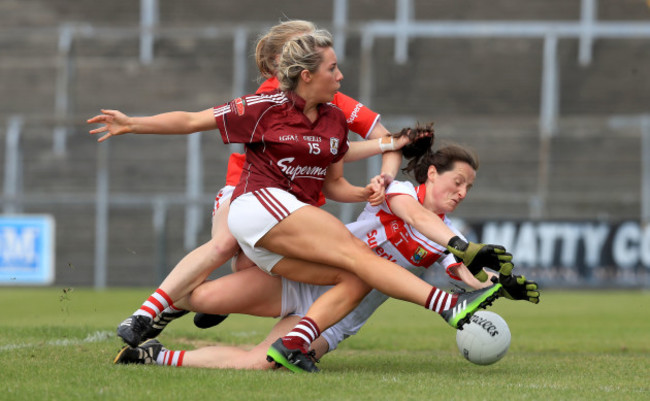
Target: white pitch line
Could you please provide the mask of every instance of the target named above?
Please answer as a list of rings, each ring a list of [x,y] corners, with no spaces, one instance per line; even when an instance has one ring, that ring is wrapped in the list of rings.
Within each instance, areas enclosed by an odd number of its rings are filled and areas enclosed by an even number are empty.
[[[16,344],[11,344],[0,346],[0,352],[9,351],[27,348],[45,346],[70,346],[105,341],[114,337],[114,332],[104,331],[97,331],[90,334],[83,339],[57,339],[44,342]]]

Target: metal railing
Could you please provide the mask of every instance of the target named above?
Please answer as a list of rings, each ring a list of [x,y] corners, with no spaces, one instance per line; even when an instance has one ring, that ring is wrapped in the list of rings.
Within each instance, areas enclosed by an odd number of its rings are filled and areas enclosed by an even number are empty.
[[[539,187],[537,198],[531,202],[531,216],[543,217],[544,203],[547,191],[548,140],[557,131],[560,92],[557,53],[558,40],[569,38],[579,40],[578,62],[582,65],[591,64],[594,41],[599,38],[650,38],[650,23],[622,22],[597,22],[597,0],[582,0],[580,21],[566,22],[524,21],[520,22],[444,21],[430,21],[414,20],[413,0],[396,0],[395,21],[373,21],[363,24],[350,24],[348,20],[348,0],[333,0],[332,28],[339,57],[344,58],[347,35],[358,35],[361,43],[360,100],[370,107],[373,103],[374,67],[372,61],[375,38],[395,38],[395,62],[404,64],[408,59],[409,40],[413,38],[483,38],[487,37],[510,38],[540,38],[544,40],[539,121],[540,149]],[[180,28],[167,28],[159,25],[157,0],[141,0],[141,18],[139,27],[126,28],[96,27],[85,24],[64,24],[55,30],[58,35],[58,58],[54,110],[53,153],[65,154],[70,121],[73,114],[74,101],[71,97],[75,77],[74,62],[76,56],[73,45],[75,38],[111,37],[116,38],[140,38],[140,60],[144,65],[155,61],[154,45],[157,39],[168,37],[216,38],[224,36],[232,38],[234,53],[233,61],[232,96],[236,97],[245,92],[248,61],[248,38],[267,28],[258,24],[244,24]],[[196,243],[196,236],[201,227],[200,207],[212,196],[203,194],[200,153],[201,135],[188,136],[187,183],[186,193],[141,197],[131,195],[109,194],[108,157],[108,146],[98,147],[96,195],[87,197],[50,196],[48,202],[91,202],[96,205],[95,286],[102,289],[106,283],[108,209],[118,206],[146,206],[152,209],[154,230],[162,236],[168,206],[173,205],[184,205],[186,209],[185,248],[192,248]],[[22,192],[22,148],[20,144],[20,134],[25,121],[22,116],[13,116],[7,124],[2,205],[4,213],[19,213],[23,205],[40,201]],[[650,158],[649,121],[646,116],[638,121],[644,133],[643,219],[650,222],[650,183]],[[368,160],[368,172],[378,171],[379,157]],[[344,206],[340,214],[343,219],[349,219],[350,208]],[[43,34],[51,34],[53,30],[42,29]],[[158,248],[159,258],[165,252]]]
[[[650,225],[650,113],[636,116],[623,116],[619,115],[613,116],[609,119],[609,124],[612,129],[623,129],[631,127],[640,129],[641,139],[641,178],[640,182],[641,192],[641,221],[644,226]]]
[[[349,34],[360,35],[363,67],[360,72],[361,98],[368,105],[372,104],[372,62],[366,58],[371,57],[375,38],[387,37],[395,39],[394,59],[396,63],[405,63],[408,59],[409,39],[416,38],[539,38],[544,40],[539,127],[541,135],[552,135],[557,132],[560,92],[557,53],[558,40],[568,38],[579,40],[578,63],[583,66],[591,64],[594,40],[601,38],[617,39],[632,38],[650,38],[650,23],[640,22],[602,22],[597,20],[597,0],[581,0],[581,16],[579,21],[571,22],[527,21],[499,21],[495,22],[475,21],[432,21],[414,20],[414,0],[395,0],[395,19],[391,21],[373,21],[365,23],[349,23],[348,18],[348,0],[333,0],[332,28],[337,53],[342,61],[345,56],[345,44]],[[222,36],[232,36],[234,49],[233,88],[233,97],[244,93],[247,67],[247,38],[267,28],[258,24],[244,24],[201,27],[171,28],[160,26],[159,21],[158,0],[141,0],[141,11],[140,26],[129,28],[96,27],[86,24],[63,24],[59,29],[58,60],[58,71],[56,81],[55,115],[62,119],[71,115],[73,103],[70,98],[74,78],[74,47],[72,43],[76,37],[89,38],[100,37],[129,38],[140,37],[140,63],[151,64],[155,57],[154,47],[157,39],[168,37],[216,38]],[[65,153],[65,143],[68,131],[65,126],[55,126],[54,131],[54,152],[60,154]]]

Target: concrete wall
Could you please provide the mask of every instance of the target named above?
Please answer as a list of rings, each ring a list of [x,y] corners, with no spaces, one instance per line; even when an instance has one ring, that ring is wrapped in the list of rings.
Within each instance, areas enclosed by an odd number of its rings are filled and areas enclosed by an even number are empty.
[[[110,2],[50,0],[7,0],[0,3],[0,125],[2,158],[4,154],[6,120],[15,113],[27,116],[23,133],[25,193],[48,195],[78,194],[80,198],[95,194],[97,145],[83,122],[102,108],[116,108],[131,114],[147,114],[173,110],[201,110],[232,98],[233,50],[231,38],[169,38],[156,41],[154,63],[143,66],[138,59],[138,39],[117,39],[108,37],[78,38],[73,42],[75,74],[71,100],[75,118],[65,156],[53,154],[52,137],[58,38],[55,29],[65,22],[88,23],[98,27],[135,27],[139,20],[139,1],[128,0]],[[402,127],[391,118],[405,115],[421,122],[435,121],[437,141],[453,141],[471,145],[481,157],[478,182],[456,215],[469,219],[529,217],[531,201],[539,189],[540,140],[538,130],[542,42],[536,39],[412,39],[407,65],[393,63],[393,40],[379,39],[374,45],[375,84],[370,106],[384,115],[386,124],[395,131]],[[553,219],[594,218],[617,219],[638,218],[640,211],[640,137],[637,129],[613,130],[607,122],[610,115],[648,113],[650,89],[648,40],[597,40],[592,65],[581,68],[577,62],[577,40],[560,40],[559,55],[562,95],[559,134],[550,141],[551,150],[546,217]],[[110,187],[113,194],[160,195],[185,191],[186,138],[124,137],[110,141]],[[236,23],[258,23],[261,30],[285,17],[310,19],[329,29],[331,24],[332,2],[160,0],[160,20],[163,27],[214,26]],[[109,285],[156,285],[155,244],[151,208],[121,207],[110,210]],[[54,202],[25,207],[25,213],[53,213],[57,223],[57,285],[92,285],[94,258],[94,207],[90,205],[64,205]],[[415,1],[416,20],[578,20],[580,1],[513,1]],[[200,241],[209,238],[210,197],[223,183],[228,152],[215,131],[203,135],[205,219]],[[644,3],[633,0],[600,0],[599,19],[647,21],[648,11]],[[394,1],[350,0],[350,24],[394,18]],[[181,206],[169,209],[166,256],[169,268],[187,252],[182,247],[184,216]],[[343,92],[359,97],[359,36],[348,37],[346,57],[341,66],[345,76]],[[361,184],[366,176],[365,163],[355,163],[346,169],[351,181]],[[252,57],[248,65],[247,91],[257,88]],[[248,53],[253,54],[255,35],[251,35]],[[337,214],[337,204],[327,209]]]

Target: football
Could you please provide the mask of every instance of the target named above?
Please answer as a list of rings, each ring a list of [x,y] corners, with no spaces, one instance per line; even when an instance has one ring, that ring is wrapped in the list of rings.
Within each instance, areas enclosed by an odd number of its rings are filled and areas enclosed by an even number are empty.
[[[468,361],[480,365],[489,365],[498,361],[504,357],[509,348],[511,340],[511,334],[508,326],[505,320],[496,313],[488,311],[478,311],[471,318],[470,322],[464,325],[462,330],[457,330],[456,339],[457,345],[460,352]]]

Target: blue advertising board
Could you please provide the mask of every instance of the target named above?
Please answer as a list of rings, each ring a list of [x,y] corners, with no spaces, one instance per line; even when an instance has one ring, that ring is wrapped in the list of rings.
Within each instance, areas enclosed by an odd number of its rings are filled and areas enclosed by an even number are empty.
[[[47,215],[9,215],[0,217],[0,285],[45,285],[50,284],[54,281],[55,261],[54,253],[55,247],[54,219]]]

